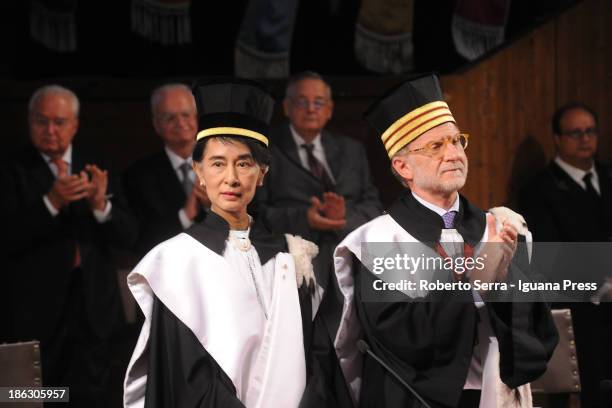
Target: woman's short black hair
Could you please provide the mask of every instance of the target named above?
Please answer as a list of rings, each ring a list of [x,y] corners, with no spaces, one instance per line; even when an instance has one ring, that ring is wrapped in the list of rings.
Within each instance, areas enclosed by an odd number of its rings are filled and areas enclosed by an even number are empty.
[[[209,140],[214,138],[223,142],[233,142],[237,141],[247,146],[251,153],[255,162],[261,166],[269,167],[271,159],[271,155],[268,148],[262,143],[252,138],[242,136],[226,135],[221,135],[219,136],[215,136],[205,137],[197,141],[192,154],[192,158],[194,162],[201,162],[204,156],[206,145]]]

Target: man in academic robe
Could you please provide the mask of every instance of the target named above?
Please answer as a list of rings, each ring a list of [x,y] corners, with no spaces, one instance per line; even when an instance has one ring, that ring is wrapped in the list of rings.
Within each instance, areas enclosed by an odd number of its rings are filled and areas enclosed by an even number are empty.
[[[10,305],[7,341],[40,340],[43,386],[70,386],[70,406],[106,407],[109,393],[107,387],[111,365],[110,338],[121,316],[117,277],[111,249],[131,247],[136,237],[136,222],[128,211],[117,176],[107,160],[73,142],[79,123],[79,100],[72,91],[55,84],[39,88],[30,98],[28,119],[31,144],[11,157],[8,163],[4,163],[0,175],[3,193],[0,199],[0,223],[3,229],[3,249],[7,255],[3,278]]]
[[[557,156],[521,190],[519,196],[519,209],[524,215],[537,242],[612,242],[612,217],[609,210],[612,206],[612,174],[609,167],[595,160],[599,140],[598,119],[595,111],[582,103],[570,103],[559,108],[553,115],[551,123]],[[612,315],[610,305],[605,303],[596,306],[584,300],[560,306],[571,308],[574,327],[581,384],[581,405],[591,407],[604,406],[599,400],[600,381],[605,378],[612,378],[612,357],[607,349],[612,340]],[[574,280],[597,280],[600,284],[604,275],[600,272],[610,273],[609,269],[604,265],[599,269],[591,259],[589,271],[586,266],[577,249],[560,253],[553,267],[547,268],[551,279],[561,274],[562,265],[574,271],[570,277]],[[609,254],[601,254],[601,260],[606,261]]]
[[[337,281],[344,298],[340,327],[335,339],[335,347],[348,384],[361,407],[422,407],[421,399],[431,407],[478,407],[482,408],[531,406],[531,396],[528,384],[542,374],[557,342],[557,333],[546,303],[527,301],[511,303],[493,300],[515,299],[515,293],[507,288],[494,292],[475,288],[478,282],[509,284],[519,279],[527,279],[529,257],[524,247],[517,250],[517,233],[528,234],[520,216],[505,209],[493,215],[484,212],[458,193],[465,183],[468,165],[465,153],[469,136],[460,132],[448,106],[443,100],[437,77],[431,75],[405,82],[385,95],[366,112],[365,118],[379,133],[391,160],[393,173],[408,190],[389,208],[388,212],[352,232],[337,246],[334,263]],[[457,266],[429,271],[422,264],[410,273],[399,271],[400,279],[458,285],[442,290],[417,288],[378,290],[382,282],[397,283],[391,274],[375,272],[369,260],[374,243],[386,243],[391,248],[397,246],[413,255],[422,253],[432,260],[471,259],[482,262],[482,266],[462,269]],[[361,354],[357,345],[363,352],[367,347],[389,367],[385,367],[368,354]]]
[[[154,246],[190,227],[198,217],[203,215],[203,209],[209,202],[202,187],[194,183],[195,177],[192,167],[191,155],[195,141],[195,135],[197,131],[197,116],[195,104],[190,89],[183,84],[171,83],[162,86],[154,90],[151,96],[151,109],[154,129],[164,143],[164,148],[135,162],[126,170],[123,176],[124,187],[129,204],[139,220],[139,236],[136,247],[137,254],[141,257]]]

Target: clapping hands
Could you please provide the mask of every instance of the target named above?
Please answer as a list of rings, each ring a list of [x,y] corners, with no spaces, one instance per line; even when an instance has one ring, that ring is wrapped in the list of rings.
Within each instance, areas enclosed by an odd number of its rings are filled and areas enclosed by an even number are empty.
[[[103,211],[106,205],[108,182],[108,172],[99,168],[95,165],[87,164],[84,170],[77,174],[68,175],[67,163],[61,162],[57,165],[58,169],[58,174],[47,196],[53,206],[58,210],[66,206],[72,202],[83,199],[87,199],[92,209]]]
[[[185,212],[185,214],[190,220],[194,220],[199,212],[200,208],[209,208],[211,204],[210,200],[207,194],[205,187],[198,184],[199,183],[194,183],[193,187],[189,195],[186,200],[183,208]]]
[[[324,231],[339,230],[343,229],[346,225],[346,207],[344,198],[336,193],[330,192],[323,193],[323,202],[316,196],[311,197],[311,205],[307,211],[308,222],[311,228]]]
[[[491,214],[487,214],[488,239],[479,256],[485,259],[483,269],[473,269],[470,279],[479,280],[483,282],[503,282],[507,280],[509,266],[516,251],[517,247],[518,231],[509,223],[504,221],[499,231],[497,230],[495,217]]]

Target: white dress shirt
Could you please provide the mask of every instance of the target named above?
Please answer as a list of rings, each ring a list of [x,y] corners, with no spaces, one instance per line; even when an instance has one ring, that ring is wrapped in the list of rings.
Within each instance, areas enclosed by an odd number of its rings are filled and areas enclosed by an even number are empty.
[[[427,208],[433,211],[442,217],[442,216],[448,212],[453,211],[459,212],[459,195],[460,194],[456,193],[456,198],[454,202],[451,207],[447,210],[443,208],[430,203],[411,191],[414,198],[420,203]]]
[[[575,167],[562,160],[558,155],[555,159],[555,163],[560,167],[577,183],[586,191],[586,185],[583,178],[586,174],[590,172],[592,174],[591,178],[591,182],[593,186],[597,193],[601,195],[598,174],[593,163],[590,169],[586,171]]]

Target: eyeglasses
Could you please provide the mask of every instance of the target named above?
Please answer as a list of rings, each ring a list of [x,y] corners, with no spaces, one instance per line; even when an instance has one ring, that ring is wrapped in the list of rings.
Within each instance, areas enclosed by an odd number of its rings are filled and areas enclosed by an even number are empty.
[[[580,139],[584,136],[586,136],[590,138],[595,138],[598,134],[597,128],[588,128],[583,130],[581,129],[576,129],[565,132],[562,132],[561,135],[569,137],[576,140]]]
[[[423,147],[410,150],[406,151],[409,153],[422,152],[430,156],[436,156],[440,155],[443,151],[446,144],[449,143],[456,147],[457,149],[464,150],[466,149],[468,144],[469,134],[461,133],[455,136],[449,136],[438,140],[432,141],[424,145]]]
[[[42,116],[33,116],[31,120],[32,124],[38,127],[48,127],[51,123],[58,128],[62,128],[68,125],[74,118],[49,118]]]
[[[163,113],[158,116],[161,123],[166,124],[173,124],[178,123],[181,118],[185,120],[189,120],[196,117],[195,111],[181,111],[183,112],[167,113]]]
[[[327,99],[319,98],[314,99],[313,101],[309,101],[308,99],[300,97],[301,98],[294,98],[291,100],[294,107],[301,109],[308,110],[311,104],[313,109],[318,111],[327,105],[328,101]]]

